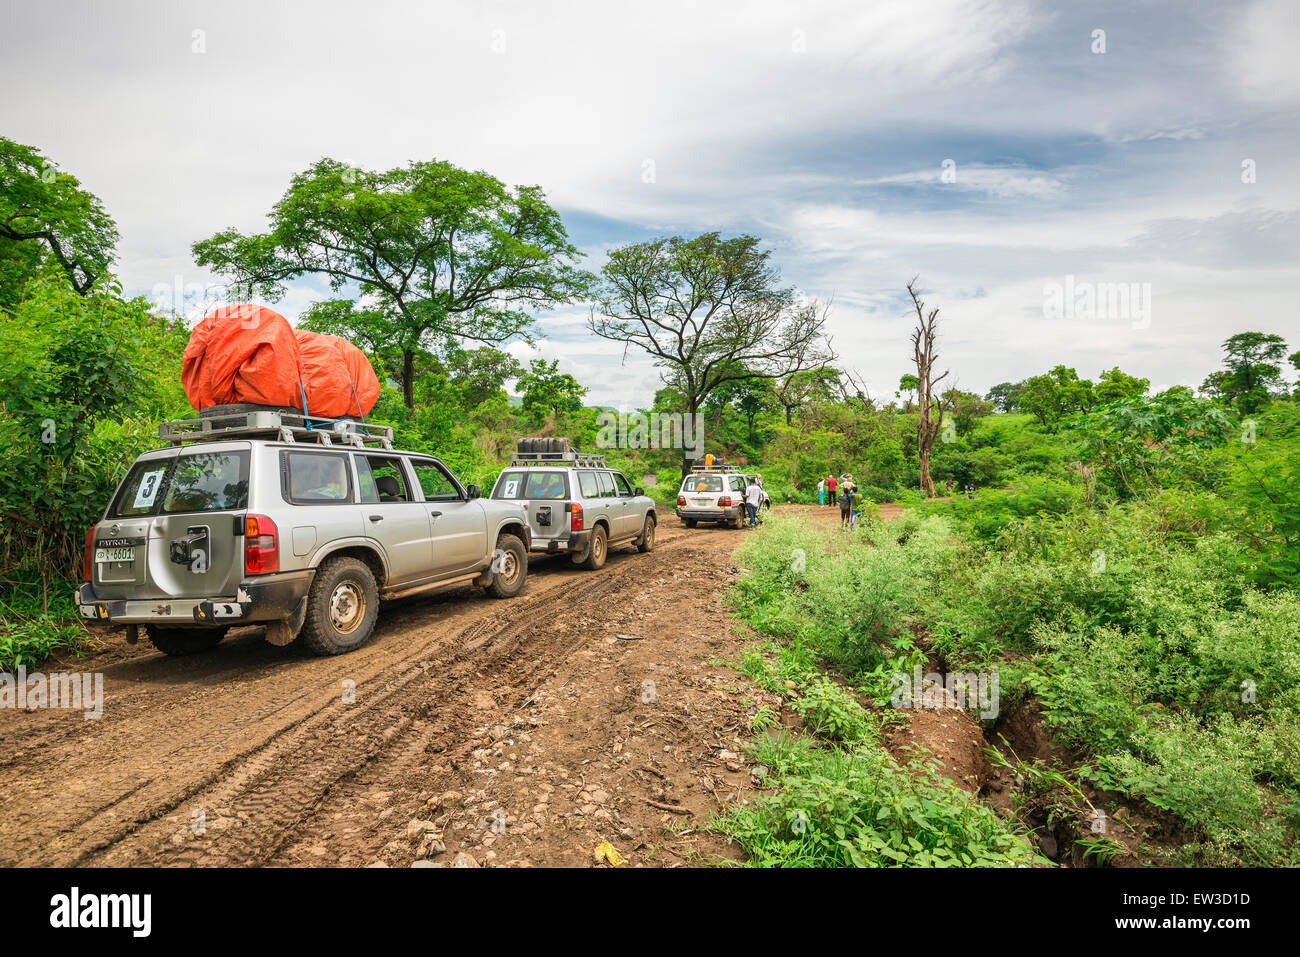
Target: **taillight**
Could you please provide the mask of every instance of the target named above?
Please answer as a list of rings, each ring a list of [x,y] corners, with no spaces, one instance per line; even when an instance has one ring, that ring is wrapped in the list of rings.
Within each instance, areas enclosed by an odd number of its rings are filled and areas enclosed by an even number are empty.
[[[581,531],[584,527],[584,515],[582,506],[574,502],[571,507],[571,531]]]
[[[732,504],[731,498],[728,496],[722,496],[718,502],[718,506],[723,508],[730,507]]]
[[[250,514],[245,519],[245,539],[244,566],[245,574],[252,575],[279,572],[278,547],[278,533],[275,523],[266,516]]]
[[[83,554],[83,580],[87,582],[92,581],[93,559],[93,551],[94,545],[93,538],[95,530],[94,525],[86,532]]]
[[[686,501],[685,496],[679,495],[677,499],[677,507],[686,507]]]

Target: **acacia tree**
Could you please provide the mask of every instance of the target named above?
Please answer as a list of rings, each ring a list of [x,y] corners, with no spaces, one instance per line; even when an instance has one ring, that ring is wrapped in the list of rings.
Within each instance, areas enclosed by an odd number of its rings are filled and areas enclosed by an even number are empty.
[[[357,287],[375,321],[388,325],[389,339],[401,353],[403,398],[412,409],[416,358],[421,349],[441,350],[465,340],[497,345],[518,337],[530,341],[533,323],[527,311],[581,300],[592,277],[576,268],[579,252],[569,241],[559,216],[536,186],[507,187],[488,173],[465,171],[443,161],[418,162],[383,172],[361,170],[325,157],[296,177],[269,215],[269,231],[248,236],[231,227],[193,245],[196,262],[230,277],[235,295],[280,298],[287,280],[310,274],[326,276],[333,290]]]
[[[936,342],[938,307],[926,312],[924,302],[919,298],[915,288],[918,277],[914,277],[906,286],[917,314],[917,325],[911,336],[917,383],[915,388],[918,408],[917,442],[921,489],[928,497],[934,497],[936,493],[930,470],[931,451],[942,426],[944,414],[944,401],[935,388],[948,374],[947,370],[937,376],[934,375],[934,364],[937,360]]]
[[[106,275],[113,260],[118,234],[113,220],[103,209],[98,198],[81,188],[78,180],[69,174],[57,171],[51,162],[33,148],[0,137],[0,239],[11,241],[17,248],[11,251],[0,244],[0,260],[15,255],[28,260],[27,250],[44,247],[53,257],[78,295],[86,296],[98,280]]]
[[[693,238],[676,237],[626,245],[610,251],[588,324],[593,334],[645,350],[664,371],[663,377],[681,393],[685,413],[695,418],[710,393],[728,382],[759,379],[781,379],[803,369],[818,368],[835,359],[825,341],[826,311],[817,303],[797,300],[792,289],[779,287],[779,273],[770,263],[770,252],[759,247],[759,239],[746,235],[723,240],[716,231]],[[689,472],[688,451],[683,450],[682,473]]]

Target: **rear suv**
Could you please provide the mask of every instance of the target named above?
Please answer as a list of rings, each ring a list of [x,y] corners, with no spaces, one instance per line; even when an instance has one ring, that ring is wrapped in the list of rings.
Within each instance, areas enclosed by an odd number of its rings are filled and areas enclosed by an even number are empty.
[[[492,500],[520,503],[527,513],[532,551],[569,554],[573,563],[593,570],[604,566],[609,547],[634,543],[640,552],[650,552],[654,547],[656,524],[655,503],[620,472],[606,466],[604,456],[579,453],[563,438],[522,438],[509,466],[499,476],[492,492]]]
[[[135,641],[141,624],[156,647],[170,655],[186,654],[212,648],[232,625],[266,624],[267,639],[278,646],[296,641],[318,655],[338,654],[362,646],[374,629],[380,600],[472,583],[499,597],[515,596],[526,583],[529,530],[523,509],[511,502],[483,500],[476,485],[464,486],[435,456],[392,449],[392,429],[343,420],[324,420],[281,411],[220,413],[220,406],[195,419],[164,423],[159,430],[166,447],[140,455],[120,484],[102,519],[86,534],[82,585],[76,595],[81,616],[92,622],[128,626],[128,641]]]
[[[700,522],[710,522],[737,528],[742,527],[746,519],[745,492],[751,476],[724,466],[696,466],[683,480],[676,502],[676,513],[686,526],[693,528]],[[770,500],[766,493],[762,492],[762,507],[770,509]]]

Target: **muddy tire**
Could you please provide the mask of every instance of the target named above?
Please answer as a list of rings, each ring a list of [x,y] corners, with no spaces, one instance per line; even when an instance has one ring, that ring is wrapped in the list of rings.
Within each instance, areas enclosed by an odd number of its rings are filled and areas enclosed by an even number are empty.
[[[638,551],[644,553],[653,551],[654,547],[656,528],[657,523],[653,515],[647,515],[643,529],[642,535],[637,542],[637,547]]]
[[[504,533],[497,539],[497,549],[501,554],[494,554],[493,565],[494,573],[491,581],[486,587],[487,592],[497,598],[512,598],[521,591],[526,581],[528,571],[527,550],[522,540],[516,535]],[[499,564],[500,570],[496,570]]]
[[[582,567],[588,570],[598,570],[605,564],[608,548],[608,536],[603,525],[597,524],[594,529],[585,559],[580,563]]]
[[[317,570],[309,592],[305,619],[297,643],[313,654],[320,656],[338,655],[359,648],[372,634],[377,617],[379,601],[378,588],[370,568],[363,561],[348,557],[328,558]]]
[[[165,627],[153,625],[146,625],[146,632],[151,643],[160,651],[169,656],[182,656],[200,653],[211,649],[224,638],[227,629],[223,627],[215,628]]]

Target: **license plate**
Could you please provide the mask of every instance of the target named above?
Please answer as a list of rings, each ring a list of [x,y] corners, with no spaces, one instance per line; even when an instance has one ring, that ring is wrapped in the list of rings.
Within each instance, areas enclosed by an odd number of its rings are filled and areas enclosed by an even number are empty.
[[[694,499],[693,504],[698,507],[715,508],[717,507],[716,502],[709,499]]]
[[[112,548],[97,548],[95,554],[95,559],[96,563],[120,562],[134,562],[134,547],[114,547]]]

